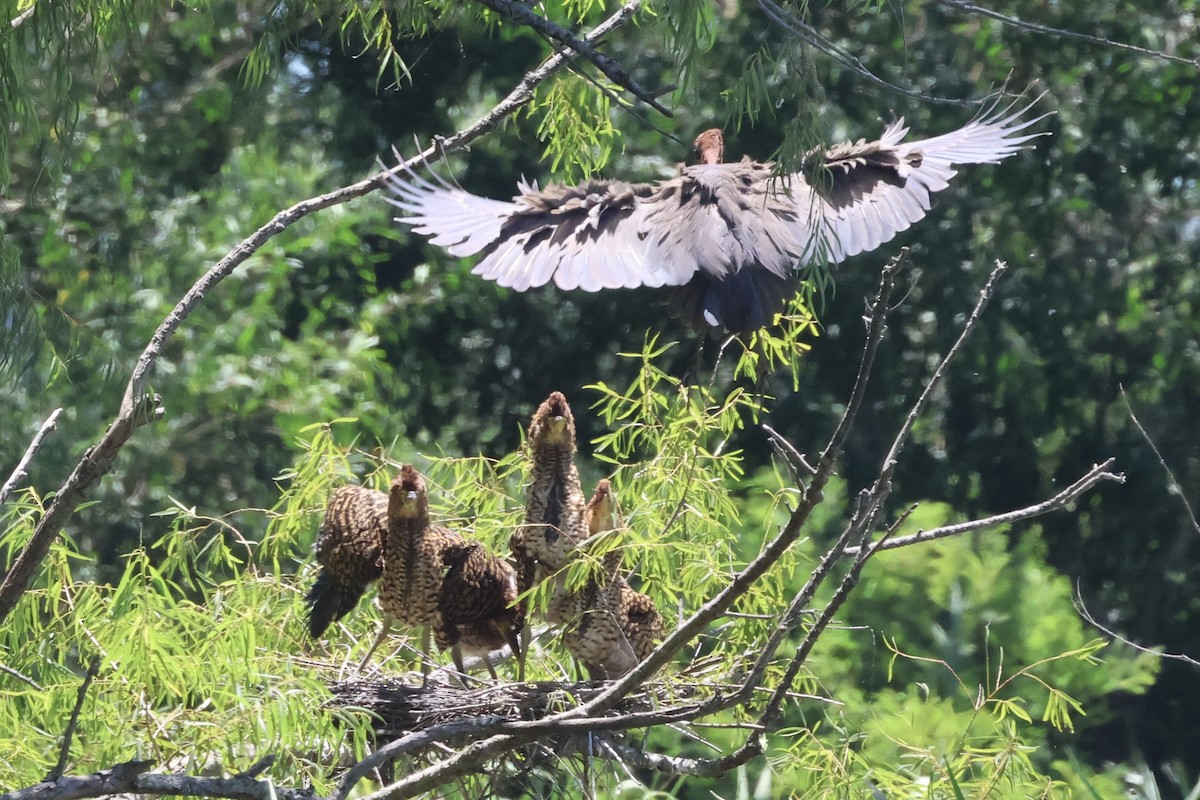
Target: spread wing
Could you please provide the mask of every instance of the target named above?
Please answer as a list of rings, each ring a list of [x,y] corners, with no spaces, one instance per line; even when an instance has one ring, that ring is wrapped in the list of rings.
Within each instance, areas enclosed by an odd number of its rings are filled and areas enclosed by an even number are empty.
[[[946,188],[956,172],[955,165],[998,162],[1025,148],[1026,143],[1044,133],[1022,133],[1047,115],[1021,119],[1036,102],[1037,98],[1019,109],[1014,103],[1000,109],[995,105],[957,131],[924,140],[901,142],[908,130],[901,119],[888,127],[878,142],[861,142],[833,147],[825,155],[826,181],[816,189],[800,181],[790,194],[801,218],[806,215],[822,233],[820,257],[832,263],[874,249],[925,216],[930,208],[930,195]]]
[[[454,256],[484,255],[472,272],[519,291],[553,282],[561,289],[595,290],[684,284],[696,267],[691,264],[677,270],[662,257],[658,243],[645,225],[643,200],[654,192],[654,186],[597,180],[577,186],[552,185],[543,190],[522,183],[521,192],[510,203],[480,197],[440,181],[435,183],[410,173],[404,180],[395,174],[389,178],[390,202],[407,214],[396,219],[410,225]]]

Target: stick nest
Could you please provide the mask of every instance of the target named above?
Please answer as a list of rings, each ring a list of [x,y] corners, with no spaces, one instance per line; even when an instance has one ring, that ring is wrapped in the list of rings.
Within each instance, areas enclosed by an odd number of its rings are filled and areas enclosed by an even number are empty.
[[[424,687],[409,685],[393,679],[339,681],[330,687],[333,695],[328,705],[340,708],[368,710],[376,717],[375,731],[381,737],[394,737],[445,723],[485,717],[496,717],[511,720],[535,720],[575,706],[598,694],[606,686],[601,682],[558,683],[548,681],[498,684],[469,689],[431,682]],[[649,709],[651,700],[647,693],[641,692],[627,698],[610,712],[616,714]]]

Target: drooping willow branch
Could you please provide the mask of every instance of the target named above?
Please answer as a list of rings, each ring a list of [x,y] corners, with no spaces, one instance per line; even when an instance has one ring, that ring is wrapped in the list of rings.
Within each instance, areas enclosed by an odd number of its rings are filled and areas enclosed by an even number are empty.
[[[193,285],[157,328],[134,366],[118,414],[100,440],[88,449],[59,490],[37,525],[31,538],[13,563],[0,586],[0,623],[7,619],[23,595],[56,536],[95,484],[111,470],[116,456],[137,429],[162,415],[158,397],[145,394],[145,383],[165,346],[209,292],[266,243],[300,220],[316,212],[366,194],[382,186],[390,170],[326,194],[305,200],[281,211],[236,246]],[[567,64],[566,56],[557,53],[529,72],[509,94],[473,124],[448,137],[439,137],[430,147],[392,170],[410,169],[419,164],[437,160],[488,133],[532,99],[535,89]],[[629,0],[582,39],[590,44],[629,20],[641,6],[641,0]]]

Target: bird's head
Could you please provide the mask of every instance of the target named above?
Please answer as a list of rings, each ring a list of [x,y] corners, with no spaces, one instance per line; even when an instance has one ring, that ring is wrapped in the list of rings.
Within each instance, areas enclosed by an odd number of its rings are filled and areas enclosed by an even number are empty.
[[[425,483],[423,479],[411,465],[404,465],[391,484],[389,498],[389,517],[395,519],[411,519],[427,515],[428,505]]]
[[[593,536],[604,531],[616,529],[616,510],[615,495],[612,491],[610,481],[602,478],[598,483],[594,493],[587,506],[587,512],[589,535]]]
[[[539,406],[532,419],[529,431],[529,440],[532,447],[548,446],[573,449],[575,442],[575,425],[570,407],[564,395],[557,391],[551,393],[547,399]]]
[[[718,164],[723,163],[723,151],[724,145],[723,134],[720,129],[714,128],[706,130],[698,135],[694,142],[695,154],[700,164]]]

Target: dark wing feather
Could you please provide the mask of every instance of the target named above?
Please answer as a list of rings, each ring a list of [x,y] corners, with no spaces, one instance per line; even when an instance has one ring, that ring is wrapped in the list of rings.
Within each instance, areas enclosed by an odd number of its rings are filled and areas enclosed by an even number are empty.
[[[355,486],[338,488],[331,496],[321,530],[315,545],[316,559],[323,569],[305,598],[309,608],[308,625],[310,634],[318,639],[331,624],[353,610],[369,585],[380,577],[382,570],[382,548],[387,529],[387,494]]]

